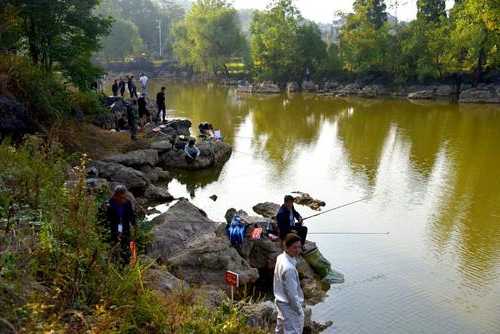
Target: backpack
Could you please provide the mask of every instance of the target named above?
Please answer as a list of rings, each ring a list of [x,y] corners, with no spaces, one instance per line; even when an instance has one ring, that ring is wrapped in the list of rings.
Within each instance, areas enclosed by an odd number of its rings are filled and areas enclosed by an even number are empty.
[[[228,237],[230,241],[233,246],[238,246],[242,244],[245,238],[247,225],[241,222],[241,219],[239,215],[235,214],[232,219],[230,224],[227,226],[226,231]]]

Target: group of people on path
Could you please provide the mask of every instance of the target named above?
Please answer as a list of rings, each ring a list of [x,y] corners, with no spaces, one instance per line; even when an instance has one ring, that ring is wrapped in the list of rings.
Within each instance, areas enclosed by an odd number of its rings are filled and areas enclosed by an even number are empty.
[[[135,84],[133,75],[131,75],[126,77],[126,82],[121,76],[119,79],[115,79],[112,85],[112,92],[113,96],[118,96],[119,93],[121,97],[124,97],[126,88],[127,87],[131,98],[138,98],[137,90],[137,86]],[[149,79],[144,73],[141,73],[139,79],[141,86],[141,93],[146,96],[147,93],[147,86]]]

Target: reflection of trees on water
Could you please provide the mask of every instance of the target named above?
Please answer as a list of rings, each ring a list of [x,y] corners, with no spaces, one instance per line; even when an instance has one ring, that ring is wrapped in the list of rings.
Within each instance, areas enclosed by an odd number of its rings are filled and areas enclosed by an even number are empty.
[[[500,140],[500,110],[494,111],[485,111],[483,106],[460,106],[460,113],[455,113],[456,117],[448,126],[446,136],[448,143],[448,159],[452,161],[453,169],[448,181],[448,195],[444,197],[438,216],[432,223],[431,236],[434,245],[439,253],[443,253],[451,243],[459,259],[459,268],[469,285],[479,286],[491,279],[500,254],[500,218],[493,216],[496,214],[500,216],[500,171],[498,167],[500,163],[500,148],[498,144]]]
[[[285,174],[289,166],[299,152],[312,149],[320,136],[321,125],[328,120],[332,121],[341,109],[342,103],[337,102],[329,103],[322,99],[305,97],[300,94],[289,99],[276,96],[271,98],[257,99],[253,98],[248,100],[248,105],[255,111],[251,114],[256,138],[265,138],[265,140],[256,139],[253,143],[256,151],[264,151],[278,174]]]

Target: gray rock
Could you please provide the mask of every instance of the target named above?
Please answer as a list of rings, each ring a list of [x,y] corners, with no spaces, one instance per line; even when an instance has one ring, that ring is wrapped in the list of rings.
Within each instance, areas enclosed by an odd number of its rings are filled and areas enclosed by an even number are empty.
[[[389,94],[387,88],[381,85],[368,85],[364,87],[358,92],[359,96],[367,98],[374,98],[380,96]]]
[[[302,89],[307,92],[313,92],[317,91],[317,85],[312,81],[304,81],[302,84]]]
[[[205,213],[185,199],[181,199],[176,203],[166,212],[152,220],[154,226],[152,231],[153,235],[153,240],[151,245],[150,254],[155,257],[165,260],[172,255],[185,248],[186,244],[195,237],[205,234],[213,233],[218,225],[207,217]]]
[[[224,142],[211,140],[205,140],[197,144],[197,146],[200,150],[200,156],[193,162],[187,163],[183,149],[173,149],[160,155],[161,165],[165,168],[175,168],[191,170],[198,170],[221,165],[228,160],[232,152],[232,147]]]
[[[146,149],[144,150],[138,150],[129,152],[122,154],[118,154],[104,159],[104,161],[107,161],[121,164],[125,166],[136,168],[146,165],[153,167],[157,165],[159,161],[158,151],[151,149]]]
[[[434,89],[425,89],[427,90],[422,90],[414,92],[408,94],[408,99],[416,99],[414,100],[423,99],[432,99],[435,97],[434,93]]]
[[[166,295],[170,294],[174,291],[189,287],[188,283],[179,279],[172,274],[164,267],[156,266],[145,271],[144,282],[146,286],[153,290],[158,291]]]
[[[168,151],[172,149],[172,145],[170,141],[168,140],[159,140],[161,141],[153,142],[150,147],[155,150],[156,150],[160,153],[162,153]]]
[[[252,304],[247,304],[243,305],[241,309],[246,318],[246,323],[250,326],[258,328],[271,328],[276,323],[277,311],[275,306],[273,302],[269,301],[265,301],[260,303]]]
[[[452,86],[448,85],[438,85],[435,89],[434,95],[439,98],[450,98],[453,93],[454,95],[454,90]]]
[[[300,90],[300,86],[296,83],[298,82],[289,82],[287,85],[287,92],[290,93],[294,93],[299,91]]]
[[[111,182],[119,183],[124,185],[132,192],[136,194],[139,193],[143,193],[149,184],[149,181],[143,173],[130,167],[127,167],[118,163],[101,161],[93,161],[91,165],[97,167],[99,174],[99,176],[106,179]]]
[[[161,187],[150,184],[144,193],[144,197],[151,201],[151,202],[158,203],[163,203],[172,201],[174,198],[168,191],[166,188]]]
[[[494,86],[488,86],[490,87],[476,88],[472,88],[462,91],[459,98],[459,102],[464,103],[500,103],[500,94],[496,91],[500,91],[500,86],[496,90]]]
[[[167,260],[169,267],[176,276],[190,283],[199,284],[207,284],[218,287],[225,287],[224,274],[227,271],[232,271],[239,274],[239,280],[241,285],[255,283],[259,276],[258,270],[250,266],[248,262],[239,255],[235,248],[232,247],[229,241],[226,237],[218,237],[213,233],[198,238],[191,242],[187,243],[185,248]]]
[[[280,94],[281,92],[281,90],[279,86],[278,85],[271,82],[261,82],[263,83],[258,84],[254,91],[255,92],[259,94]]]
[[[280,206],[280,205],[275,203],[269,202],[262,202],[264,203],[259,203],[256,205],[252,207],[253,211],[262,216],[268,218],[275,218],[279,210]]]

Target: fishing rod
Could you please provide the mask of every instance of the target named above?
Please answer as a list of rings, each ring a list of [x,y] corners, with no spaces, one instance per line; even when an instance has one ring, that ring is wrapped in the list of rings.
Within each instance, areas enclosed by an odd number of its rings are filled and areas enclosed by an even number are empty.
[[[319,213],[306,217],[301,220],[305,221],[304,220],[312,218],[329,212],[334,210],[342,208],[356,203],[366,200],[370,198],[370,196],[368,196],[361,199],[351,202],[335,207]]]
[[[389,232],[308,232],[308,235],[388,235],[391,233]]]

